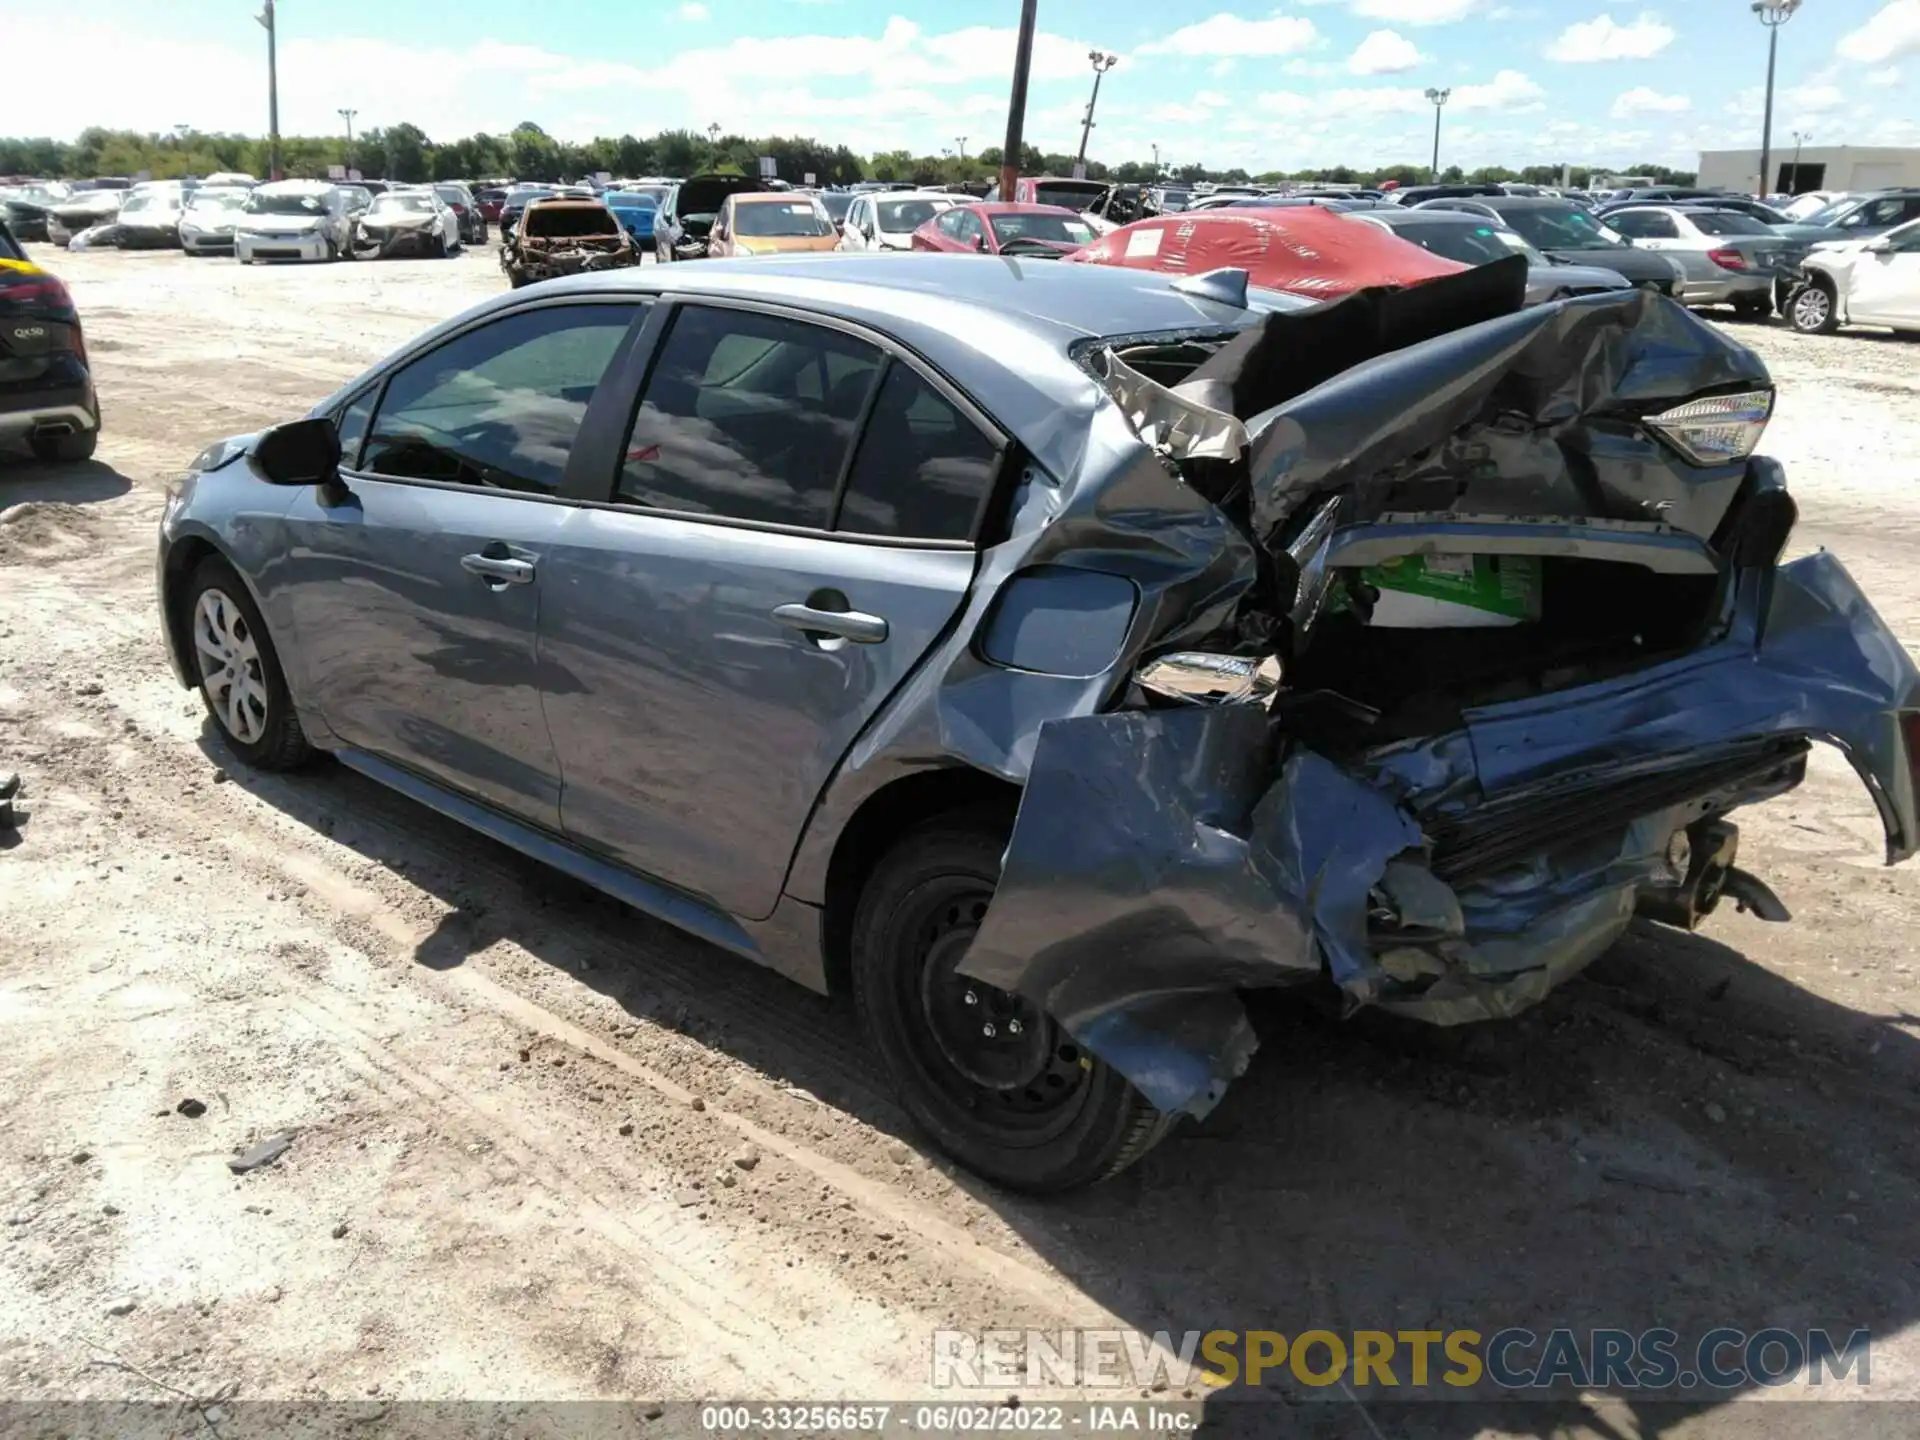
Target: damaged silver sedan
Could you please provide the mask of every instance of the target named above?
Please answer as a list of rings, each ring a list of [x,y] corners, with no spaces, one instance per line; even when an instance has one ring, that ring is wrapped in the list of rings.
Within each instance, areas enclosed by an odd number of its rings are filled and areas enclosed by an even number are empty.
[[[1595,295],[1524,310],[1525,260],[1318,306],[1249,289],[1242,271],[1178,278],[1098,267],[930,256],[912,266],[852,256],[617,270],[509,293],[419,339],[296,422],[209,447],[164,513],[159,574],[171,654],[233,750],[259,767],[289,768],[318,750],[603,890],[822,991],[847,987],[906,1107],[944,1151],[1004,1185],[1054,1191],[1109,1177],[1219,1098],[1255,1051],[1244,993],[1300,985],[1443,1025],[1516,1015],[1610,946],[1636,913],[1690,928],[1726,897],[1774,920],[1787,912],[1738,853],[1732,811],[1799,784],[1811,740],[1833,742],[1851,759],[1884,819],[1890,863],[1915,851],[1920,672],[1832,556],[1779,563],[1796,514],[1780,466],[1755,454],[1774,396],[1756,356],[1663,296]]]

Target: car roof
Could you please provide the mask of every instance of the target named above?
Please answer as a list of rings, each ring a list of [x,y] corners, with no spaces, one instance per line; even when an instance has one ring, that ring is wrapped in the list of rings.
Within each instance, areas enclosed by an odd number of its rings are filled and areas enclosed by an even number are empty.
[[[911,259],[863,254],[782,255],[592,272],[551,280],[537,288],[542,297],[657,295],[754,301],[871,327],[916,353],[991,411],[1047,470],[1064,476],[1077,467],[1086,436],[1082,426],[1060,424],[1062,409],[1088,409],[1098,403],[1098,385],[1067,354],[1076,341],[1173,331],[1230,332],[1256,324],[1270,310],[1304,308],[1300,297],[1261,292],[1247,309],[1174,289],[1180,277],[1122,267],[969,255],[928,254]],[[506,291],[419,338],[382,367],[422,350],[483,315],[528,303],[530,291]]]
[[[1483,227],[1489,224],[1489,217],[1464,212],[1434,209],[1382,207],[1378,209],[1360,209],[1343,213],[1358,217],[1375,217],[1390,225],[1415,221],[1431,221],[1440,223],[1469,224]]]
[[[739,192],[727,197],[729,201],[736,204],[753,204],[773,202],[793,203],[797,195],[804,200],[814,198],[810,192],[788,190],[790,191],[753,191]]]

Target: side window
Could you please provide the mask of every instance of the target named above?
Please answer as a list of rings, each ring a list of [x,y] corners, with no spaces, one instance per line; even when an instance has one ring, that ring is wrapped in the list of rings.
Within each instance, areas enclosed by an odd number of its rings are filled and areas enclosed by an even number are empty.
[[[1654,212],[1628,212],[1611,217],[1611,223],[1618,232],[1633,238],[1673,238],[1678,234],[1670,217]]]
[[[629,435],[617,499],[655,508],[825,529],[830,521],[834,491],[882,356],[872,345],[833,330],[773,316],[691,306],[677,313],[649,379]]]
[[[964,540],[971,536],[977,514],[994,481],[1000,458],[998,445],[907,365],[891,365],[858,448],[835,528],[853,533],[924,539]]]
[[[368,436],[361,468],[369,473],[547,494],[559,487],[572,445],[595,390],[640,308],[631,304],[547,307],[513,314],[461,335],[394,372]]]
[[[342,466],[350,470],[358,468],[359,453],[380,387],[375,383],[350,402],[337,419],[336,426],[341,442]]]
[[[944,234],[951,237],[958,238],[960,234],[962,221],[965,217],[964,213],[956,210],[950,210],[940,215],[936,222],[938,229]]]

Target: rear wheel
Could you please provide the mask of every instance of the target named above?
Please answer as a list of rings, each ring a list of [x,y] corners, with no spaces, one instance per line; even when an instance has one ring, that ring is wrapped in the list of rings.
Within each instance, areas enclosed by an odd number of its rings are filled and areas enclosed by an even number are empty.
[[[272,771],[293,769],[308,761],[314,752],[299,723],[277,654],[253,598],[236,572],[222,559],[210,558],[201,562],[180,601],[183,621],[189,626],[202,698],[229,748],[252,767]]]
[[[1005,826],[983,812],[936,819],[910,833],[878,864],[861,895],[852,932],[855,999],[865,1030],[889,1071],[905,1107],[939,1148],[975,1172],[1008,1188],[1054,1193],[1090,1184],[1118,1173],[1157,1143],[1171,1124],[1120,1073],[1087,1052],[1032,1002],[959,974],[958,969],[992,899],[1006,836]]]
[[[1737,315],[1744,319],[1765,321],[1773,310],[1771,295],[1737,296],[1734,302],[1734,309]]]
[[[90,459],[95,453],[98,436],[97,429],[54,435],[35,436],[29,439],[29,447],[35,459],[43,463],[77,463]]]
[[[1839,324],[1835,294],[1824,277],[1816,277],[1801,289],[1791,302],[1788,316],[1793,329],[1803,334],[1830,334],[1837,330]]]

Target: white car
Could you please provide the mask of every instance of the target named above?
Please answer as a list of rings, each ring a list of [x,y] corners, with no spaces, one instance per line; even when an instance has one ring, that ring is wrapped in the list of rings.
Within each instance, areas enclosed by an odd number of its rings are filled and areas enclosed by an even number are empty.
[[[190,255],[232,253],[235,246],[235,229],[250,192],[244,188],[209,187],[204,185],[188,196],[186,206],[178,224],[180,246]]]
[[[1803,333],[1829,334],[1844,324],[1880,325],[1900,331],[1920,333],[1920,221],[1914,221],[1873,239],[1823,242],[1814,246],[1801,263],[1806,282],[1788,303],[1788,319],[1794,329]]]
[[[848,210],[837,250],[844,252],[905,252],[911,249],[913,232],[935,216],[962,203],[967,197],[945,192],[875,192],[858,195]]]
[[[261,185],[250,192],[237,218],[234,233],[234,251],[241,264],[251,264],[257,260],[329,261],[350,253],[351,223],[347,198],[342,188],[325,181],[293,180]]]
[[[462,244],[458,215],[434,189],[422,187],[390,191],[374,196],[370,206],[358,214],[352,254],[359,259],[386,258],[405,255],[444,257],[460,249]]]

